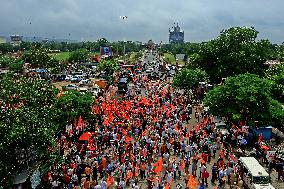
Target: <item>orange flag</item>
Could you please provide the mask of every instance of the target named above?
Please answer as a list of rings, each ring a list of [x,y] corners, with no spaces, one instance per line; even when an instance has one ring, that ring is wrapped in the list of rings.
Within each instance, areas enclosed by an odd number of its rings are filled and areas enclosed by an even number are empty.
[[[187,188],[188,187],[192,189],[195,189],[196,185],[196,182],[193,176],[191,175],[190,174],[189,179],[187,184]]]
[[[158,173],[162,171],[162,157],[160,157],[155,164],[152,164],[155,166],[154,171],[156,173]]]
[[[133,175],[132,171],[128,170],[127,173],[127,175],[126,180],[127,180],[131,179]]]
[[[171,183],[172,185],[172,179],[170,182],[165,185],[164,189],[170,189]]]
[[[112,185],[113,181],[113,180],[112,176],[108,174],[108,176],[106,180],[107,184],[107,187],[110,187]]]
[[[121,129],[121,133],[124,135],[127,135],[127,131],[125,129]]]
[[[185,165],[184,160],[182,160],[180,165],[182,170],[183,172],[185,168]]]
[[[128,143],[132,141],[132,138],[128,136],[125,136],[125,142]]]

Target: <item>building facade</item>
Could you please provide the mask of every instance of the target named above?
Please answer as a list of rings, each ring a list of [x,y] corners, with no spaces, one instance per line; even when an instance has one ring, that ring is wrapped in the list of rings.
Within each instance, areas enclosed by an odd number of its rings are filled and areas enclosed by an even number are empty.
[[[172,29],[169,29],[169,43],[184,43],[184,31],[182,31],[177,22],[177,26],[176,24],[173,28],[172,26]]]
[[[11,42],[11,44],[14,46],[18,46],[22,43],[23,39],[23,36],[17,35],[12,35],[10,36]]]

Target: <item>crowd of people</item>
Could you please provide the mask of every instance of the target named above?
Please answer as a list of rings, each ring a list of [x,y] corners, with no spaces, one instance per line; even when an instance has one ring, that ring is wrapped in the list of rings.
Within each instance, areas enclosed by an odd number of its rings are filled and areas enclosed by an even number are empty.
[[[120,98],[116,96],[115,87],[111,87],[99,96],[94,104],[93,110],[96,120],[93,124],[85,124],[81,117],[78,121],[69,121],[66,128],[58,138],[58,150],[64,161],[51,166],[46,176],[42,178],[42,185],[49,188],[87,189],[128,188],[157,188],[165,189],[174,188],[210,188],[243,188],[243,183],[236,165],[237,158],[243,153],[243,146],[241,142],[245,135],[237,126],[232,126],[229,134],[225,136],[216,130],[213,116],[209,115],[198,105],[193,105],[189,95],[182,91],[174,90],[168,81],[161,80],[151,81],[141,73],[133,77],[133,88]]]

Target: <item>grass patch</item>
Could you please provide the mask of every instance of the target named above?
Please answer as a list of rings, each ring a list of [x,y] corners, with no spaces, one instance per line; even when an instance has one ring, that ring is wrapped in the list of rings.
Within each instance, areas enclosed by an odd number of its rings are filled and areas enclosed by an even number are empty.
[[[56,59],[56,60],[61,61],[65,61],[69,59],[70,55],[71,52],[61,52],[57,53],[50,53],[49,56]]]
[[[164,56],[164,60],[168,63],[172,64],[176,64],[176,60],[174,55],[169,53],[164,53],[163,58]]]
[[[164,60],[165,61],[170,64],[176,65],[176,59],[174,55],[170,53],[165,53],[164,52],[163,57],[165,57]],[[178,60],[178,64],[181,65],[185,65],[185,62],[182,60]]]

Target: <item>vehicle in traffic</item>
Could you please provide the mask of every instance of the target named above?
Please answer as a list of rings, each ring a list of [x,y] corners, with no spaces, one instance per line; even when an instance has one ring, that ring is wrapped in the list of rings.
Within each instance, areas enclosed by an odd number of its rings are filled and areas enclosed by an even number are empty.
[[[55,76],[55,81],[64,81],[66,79],[66,75],[55,75],[54,78]]]
[[[92,95],[97,97],[100,91],[100,89],[98,85],[96,85],[91,89],[91,93],[94,94]]]
[[[77,90],[78,88],[78,86],[74,84],[69,84],[64,87],[68,90]]]
[[[275,189],[271,184],[271,179],[269,175],[262,165],[261,166],[257,160],[253,157],[240,157],[238,163],[238,165],[240,169],[241,177],[244,182],[244,186],[247,188],[252,189]]]
[[[81,82],[79,81],[83,80],[84,76],[83,78],[83,75],[76,75],[71,78],[71,82]]]
[[[92,81],[88,79],[84,79],[79,82],[79,86],[85,86],[83,85],[90,86],[92,85]]]
[[[216,116],[214,117],[215,127],[216,131],[222,133],[220,134],[225,135],[229,134],[228,128],[226,123],[223,123],[225,122],[218,117]]]
[[[119,79],[118,86],[118,92],[124,92],[128,91],[128,78],[126,77],[122,77]]]
[[[146,73],[150,73],[154,71],[154,68],[150,67],[148,67],[148,70],[147,68]]]
[[[66,81],[71,81],[72,77],[72,75],[66,75],[65,80]]]
[[[88,89],[84,87],[81,87],[77,90],[80,92],[84,94],[88,92]]]

